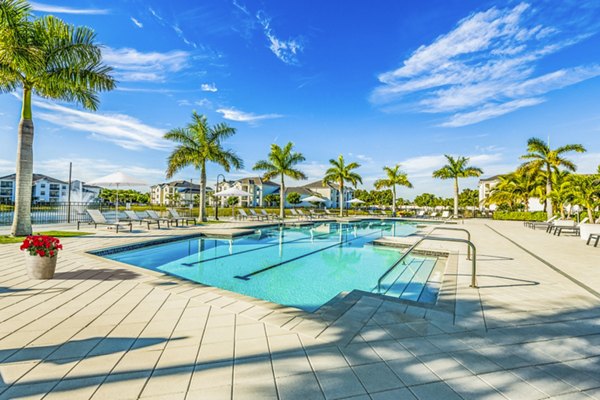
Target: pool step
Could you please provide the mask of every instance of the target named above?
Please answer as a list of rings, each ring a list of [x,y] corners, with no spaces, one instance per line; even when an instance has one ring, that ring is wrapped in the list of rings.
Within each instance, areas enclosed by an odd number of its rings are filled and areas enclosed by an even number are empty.
[[[392,283],[383,294],[393,297],[399,298],[405,290],[409,282],[411,282],[414,276],[418,271],[420,267],[424,260],[411,258],[402,269],[400,265],[396,267],[396,268],[399,273],[393,278]]]
[[[418,270],[400,297],[401,299],[414,301],[418,301],[425,286],[429,276],[432,270],[435,265],[435,260],[425,259],[420,265]]]

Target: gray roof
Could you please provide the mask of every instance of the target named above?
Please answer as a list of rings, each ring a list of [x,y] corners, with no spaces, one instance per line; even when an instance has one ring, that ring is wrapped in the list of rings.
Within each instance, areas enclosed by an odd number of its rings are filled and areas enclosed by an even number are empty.
[[[34,183],[40,180],[46,180],[51,183],[66,184],[64,185],[68,184],[67,182],[41,174],[37,174],[35,172],[33,175],[33,183]],[[0,176],[0,180],[15,180],[16,178],[16,174],[12,174],[1,177]]]
[[[269,180],[265,180],[260,177],[247,177],[239,179],[235,182],[238,182],[242,184],[246,184],[263,185],[275,186],[279,187],[280,185],[274,182]]]

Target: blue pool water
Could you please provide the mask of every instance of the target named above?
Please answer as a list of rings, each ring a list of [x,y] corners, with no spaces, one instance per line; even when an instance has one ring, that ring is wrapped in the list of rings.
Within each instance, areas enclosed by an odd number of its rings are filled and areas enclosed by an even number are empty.
[[[160,272],[281,304],[313,311],[343,291],[357,289],[365,291],[377,291],[377,281],[384,272],[399,259],[402,253],[396,249],[373,246],[369,243],[382,236],[406,236],[417,231],[414,225],[398,221],[366,221],[358,223],[322,223],[307,227],[287,228],[274,227],[258,230],[254,234],[233,240],[225,239],[199,238],[189,239],[105,255],[110,259]],[[397,298],[418,301],[435,302],[435,294],[424,285],[433,270],[436,259],[428,257],[408,257],[406,264],[398,266],[383,282],[381,292]]]

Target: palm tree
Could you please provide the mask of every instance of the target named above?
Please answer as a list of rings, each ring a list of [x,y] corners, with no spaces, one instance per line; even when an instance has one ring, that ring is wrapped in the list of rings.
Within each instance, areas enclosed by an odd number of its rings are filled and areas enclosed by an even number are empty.
[[[441,179],[454,179],[454,209],[453,214],[456,219],[458,216],[459,178],[474,177],[479,177],[483,172],[480,168],[469,166],[469,158],[461,156],[455,158],[449,155],[445,155],[448,163],[441,168],[433,172],[433,177]]]
[[[269,180],[280,175],[280,217],[282,220],[286,217],[284,211],[285,205],[285,175],[296,180],[302,180],[307,179],[306,175],[301,171],[294,167],[305,160],[305,157],[300,153],[293,151],[293,143],[289,142],[282,148],[276,144],[272,144],[270,153],[267,160],[261,160],[255,163],[253,170],[264,171],[264,179]]]
[[[515,206],[515,203],[522,204],[525,210],[528,211],[530,198],[535,196],[540,185],[543,179],[542,175],[531,171],[517,170],[518,171],[499,177],[499,182],[493,188],[489,196],[486,200],[486,205],[497,204],[507,204],[512,210]]]
[[[541,139],[533,137],[528,140],[527,145],[527,149],[528,153],[522,156],[521,159],[528,160],[520,168],[533,171],[544,172],[546,175],[546,211],[549,219],[553,216],[553,206],[550,194],[553,188],[552,180],[555,173],[562,167],[569,171],[576,172],[576,166],[573,162],[563,157],[564,153],[575,152],[583,153],[587,150],[580,144],[570,144],[553,149],[555,150],[550,149],[549,145]]]
[[[32,93],[47,98],[78,103],[87,109],[95,111],[99,104],[98,92],[112,90],[115,86],[115,81],[110,75],[112,69],[102,63],[101,49],[95,42],[95,34],[90,28],[72,26],[53,16],[47,16],[32,20],[31,9],[25,0],[1,0],[0,5],[0,92],[12,92],[22,89],[22,109],[18,132],[18,145],[16,167],[15,211],[11,231],[12,235],[31,235],[31,209],[33,162],[33,147],[34,127],[32,119]]]
[[[397,166],[391,167],[384,166],[383,169],[386,174],[386,178],[380,179],[374,182],[374,187],[379,190],[385,187],[391,187],[393,196],[392,212],[392,216],[396,216],[396,185],[404,186],[409,188],[413,187],[411,183],[408,179],[407,174],[400,170],[400,165],[395,165]]]
[[[192,114],[192,122],[183,128],[176,128],[166,133],[163,138],[179,143],[168,158],[168,165],[166,173],[167,178],[170,178],[181,169],[190,166],[200,170],[200,185],[199,218],[202,222],[207,220],[205,211],[206,195],[206,162],[212,162],[221,166],[228,173],[232,167],[238,169],[243,167],[243,161],[231,150],[223,148],[222,141],[235,134],[236,129],[222,123],[209,127],[206,116],[197,114],[195,110]]]
[[[356,187],[358,183],[362,183],[362,177],[352,170],[359,168],[360,164],[353,162],[346,165],[342,154],[336,159],[331,159],[329,161],[331,167],[327,170],[323,179],[323,185],[334,183],[338,183],[339,189],[340,217],[343,217],[344,197],[344,185],[346,181]]]
[[[588,215],[589,223],[595,223],[594,216],[594,210],[600,203],[600,177],[596,176],[576,175],[571,175],[565,184],[567,187],[566,191],[570,194],[572,203],[581,205],[585,207]]]

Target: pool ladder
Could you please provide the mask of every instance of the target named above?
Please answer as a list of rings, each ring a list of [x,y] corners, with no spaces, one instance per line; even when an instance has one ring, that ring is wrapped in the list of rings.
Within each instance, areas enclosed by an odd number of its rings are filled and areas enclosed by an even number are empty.
[[[460,228],[440,227],[436,227],[411,246],[397,261],[382,274],[378,281],[377,285],[378,293],[381,293],[381,283],[386,276],[406,259],[410,253],[414,250],[423,242],[428,240],[431,241],[439,241],[463,243],[467,244],[467,260],[471,260],[472,264],[471,282],[470,287],[477,288],[476,275],[476,247],[472,242],[470,233],[468,230]],[[467,233],[467,239],[440,237],[431,237],[430,235],[437,230],[443,230],[462,231]]]

